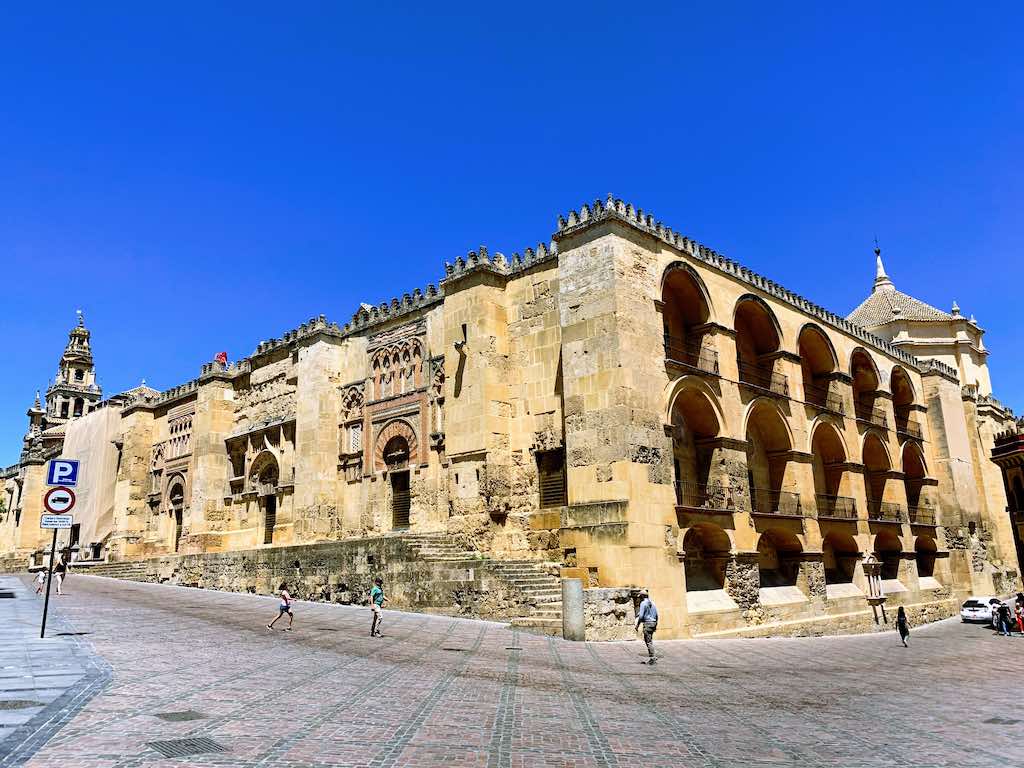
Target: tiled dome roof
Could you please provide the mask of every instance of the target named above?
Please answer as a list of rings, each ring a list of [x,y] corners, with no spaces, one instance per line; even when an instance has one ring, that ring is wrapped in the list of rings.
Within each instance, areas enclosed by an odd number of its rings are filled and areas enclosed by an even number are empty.
[[[952,315],[904,293],[898,291],[884,271],[879,251],[876,250],[876,276],[873,291],[862,303],[847,316],[848,320],[865,328],[870,328],[897,320],[926,321],[947,321],[953,319]]]

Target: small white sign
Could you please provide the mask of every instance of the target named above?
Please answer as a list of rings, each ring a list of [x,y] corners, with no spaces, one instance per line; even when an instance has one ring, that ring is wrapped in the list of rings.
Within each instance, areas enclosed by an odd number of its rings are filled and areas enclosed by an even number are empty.
[[[70,529],[72,526],[73,516],[69,515],[45,514],[41,516],[40,527],[43,529]]]
[[[65,487],[52,488],[45,493],[43,500],[43,505],[47,512],[52,514],[59,515],[69,512],[75,505],[76,499],[74,492]]]
[[[58,458],[50,461],[48,465],[47,478],[47,486],[54,486],[73,487],[77,485],[77,481],[79,470],[79,460],[73,459]]]

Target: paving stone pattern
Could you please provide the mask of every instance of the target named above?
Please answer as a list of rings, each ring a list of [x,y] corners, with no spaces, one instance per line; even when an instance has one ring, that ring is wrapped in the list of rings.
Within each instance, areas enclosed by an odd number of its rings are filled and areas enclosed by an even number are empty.
[[[294,632],[267,631],[264,626],[276,613],[274,598],[75,576],[58,608],[113,669],[110,684],[79,710],[25,765],[70,768],[165,766],[427,766],[501,768],[620,766],[738,768],[742,766],[1001,766],[1019,764],[1024,723],[1014,671],[1024,650],[1024,638],[998,638],[985,627],[945,622],[914,630],[910,650],[901,647],[894,633],[847,637],[661,642],[659,664],[645,666],[643,643],[572,643],[485,622],[385,611],[384,638],[370,639],[367,608],[297,602]],[[226,751],[167,759],[147,744],[188,738],[209,738]],[[158,714],[196,712],[197,719],[161,718]]]
[[[0,724],[0,766],[16,765],[32,754],[88,701],[107,681],[110,672],[103,661],[92,653],[57,611],[51,610],[45,639],[39,637],[43,604],[42,597],[35,597],[35,587],[12,576],[0,577]],[[50,606],[55,606],[64,598],[52,593]]]

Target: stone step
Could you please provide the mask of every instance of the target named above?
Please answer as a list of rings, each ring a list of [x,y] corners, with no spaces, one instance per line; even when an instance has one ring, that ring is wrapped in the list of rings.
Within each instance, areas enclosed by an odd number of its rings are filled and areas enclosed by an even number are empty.
[[[547,605],[555,603],[561,604],[561,594],[542,594],[540,595],[534,594],[529,595],[533,603]]]
[[[541,634],[555,636],[561,636],[562,632],[562,623],[561,619],[524,617],[514,619],[510,622],[511,626],[521,630]]]
[[[529,618],[535,618],[539,619],[548,618],[561,620],[562,616],[562,610],[560,605],[558,608],[540,608],[536,609],[530,614]]]

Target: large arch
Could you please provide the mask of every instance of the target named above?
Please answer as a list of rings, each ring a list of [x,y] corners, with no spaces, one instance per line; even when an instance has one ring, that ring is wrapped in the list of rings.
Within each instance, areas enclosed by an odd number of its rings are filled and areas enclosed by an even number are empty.
[[[838,394],[830,391],[831,375],[838,370],[838,358],[834,348],[825,331],[815,324],[809,323],[802,327],[798,337],[798,351],[801,363],[802,380],[805,402],[811,403],[819,407],[842,412],[842,401]]]
[[[915,559],[917,567],[918,577],[934,577],[935,564],[937,549],[936,542],[931,536],[921,535],[916,538],[915,543]]]
[[[881,531],[874,538],[874,552],[881,565],[881,579],[890,580],[899,578],[899,564],[902,557],[902,547],[899,537],[891,531]]]
[[[835,531],[831,531],[825,535],[822,545],[826,584],[833,584],[852,583],[861,554],[855,538],[850,534]]]
[[[802,546],[798,537],[795,534],[772,528],[767,530],[760,536],[757,547],[760,578],[760,587],[765,588],[796,585],[802,553]]]
[[[877,366],[869,353],[862,347],[857,347],[851,355],[850,364],[850,374],[853,380],[852,385],[856,417],[877,426],[888,427],[884,412],[876,406],[876,399],[880,386],[881,378]]]
[[[921,432],[919,423],[911,419],[910,415],[916,402],[917,397],[912,381],[903,366],[895,365],[890,374],[890,389],[893,399],[893,406],[897,432],[901,434],[908,434],[920,438]]]
[[[848,458],[841,431],[829,421],[821,420],[814,423],[810,447],[813,458],[812,467],[818,514],[825,517],[839,517],[848,519],[856,517],[854,501],[848,494],[846,473],[845,469]]]
[[[672,262],[662,276],[662,316],[666,359],[717,373],[717,356],[712,363],[713,350],[704,350],[704,336],[706,332],[706,325],[712,317],[712,306],[710,296],[703,282],[692,267],[681,262]]]
[[[922,494],[924,483],[927,476],[927,471],[923,454],[920,446],[913,442],[909,441],[903,444],[902,453],[902,469],[904,476],[904,483],[908,507],[913,519],[914,514],[926,503]]]
[[[736,350],[740,382],[788,397],[788,380],[783,374],[774,372],[776,353],[781,349],[783,336],[778,320],[765,301],[748,293],[737,301],[734,312],[734,327],[736,334]]]
[[[683,550],[682,555],[687,592],[694,592],[723,589],[725,585],[726,567],[730,557],[731,543],[725,531],[718,526],[708,523],[698,523],[685,532],[683,539]]]
[[[775,403],[764,397],[753,402],[748,410],[745,422],[745,436],[747,443],[747,462],[752,511],[765,514],[776,512],[791,514],[797,513],[799,509],[799,497],[795,494],[784,491],[789,461],[789,454],[793,447],[793,439],[787,422]]]
[[[885,489],[892,463],[885,445],[879,436],[873,432],[867,432],[864,437],[862,448],[862,460],[865,470],[865,487],[870,517],[878,518],[885,495]]]
[[[673,458],[677,505],[693,507],[704,507],[710,505],[723,508],[729,505],[723,496],[726,491],[722,484],[714,482],[710,475],[714,448],[707,442],[721,433],[721,413],[715,398],[698,386],[683,386],[676,391],[672,401],[670,420],[672,426]]]

